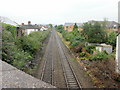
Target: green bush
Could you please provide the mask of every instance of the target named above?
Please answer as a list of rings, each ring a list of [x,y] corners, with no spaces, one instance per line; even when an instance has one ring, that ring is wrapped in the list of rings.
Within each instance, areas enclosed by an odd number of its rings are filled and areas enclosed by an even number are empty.
[[[87,55],[87,53],[86,52],[82,52],[81,54],[80,52],[80,57],[86,57]]]
[[[30,61],[34,58],[27,52],[22,51],[20,50],[16,48],[18,47],[14,47],[13,49],[12,47],[13,52],[13,56],[12,54],[13,60],[12,65],[22,70],[26,69],[26,65],[27,65],[29,61]]]
[[[37,50],[41,48],[43,42],[48,35],[49,33],[49,31],[37,32],[32,32],[30,35],[17,38],[14,38],[14,36],[10,30],[8,29],[6,30],[4,30],[2,37],[3,41],[2,39],[3,42],[1,43],[3,44],[2,49],[2,60],[5,61],[10,64],[20,69],[25,71],[29,69],[31,69],[35,66],[30,66],[32,61],[33,60],[35,55],[34,55]]]
[[[80,41],[73,41],[75,42],[71,42],[71,46],[74,47],[79,45]]]
[[[17,35],[16,27],[12,25],[7,24],[3,24],[3,26],[5,29],[6,30],[10,32],[11,32],[12,35],[15,40]]]
[[[45,31],[43,32],[33,32],[28,36],[24,36],[20,38],[16,41],[16,43],[18,46],[20,48],[27,52],[31,53],[29,54],[34,54],[40,47],[41,49],[42,43],[47,36],[48,36],[49,32],[50,31]],[[21,43],[22,43],[22,44],[21,45]]]
[[[89,54],[93,54],[93,50],[94,51],[96,46],[92,45],[88,46],[85,47],[87,51]]]
[[[97,51],[97,53],[90,56],[90,60],[97,61],[98,60],[102,60],[110,58],[109,57],[109,56],[106,51],[101,52]]]

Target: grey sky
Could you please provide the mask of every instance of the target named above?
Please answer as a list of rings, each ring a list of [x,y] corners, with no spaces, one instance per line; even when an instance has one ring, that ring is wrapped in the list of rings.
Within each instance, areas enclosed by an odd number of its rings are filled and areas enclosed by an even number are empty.
[[[1,3],[0,8],[0,16],[4,16],[9,18],[19,23],[19,24],[23,22],[26,23],[30,20],[33,24],[37,23],[38,24],[42,23],[43,24],[49,23],[56,24],[63,24],[66,22],[76,22],[81,23],[90,20],[103,20],[103,18],[108,18],[108,20],[117,21],[118,19],[118,1],[120,0],[1,0],[0,3]]]

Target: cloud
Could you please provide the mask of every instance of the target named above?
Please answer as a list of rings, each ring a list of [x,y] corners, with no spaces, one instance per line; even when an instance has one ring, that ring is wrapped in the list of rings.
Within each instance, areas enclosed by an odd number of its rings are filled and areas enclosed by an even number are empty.
[[[0,3],[2,3],[0,6],[0,15],[5,16],[14,20],[16,20],[16,22],[23,23],[21,22],[26,22],[29,20],[33,21],[33,23],[56,23],[73,22],[83,22],[92,19],[101,19],[105,17],[110,18],[110,20],[117,20],[117,9],[118,5],[117,5],[119,0],[2,0]]]

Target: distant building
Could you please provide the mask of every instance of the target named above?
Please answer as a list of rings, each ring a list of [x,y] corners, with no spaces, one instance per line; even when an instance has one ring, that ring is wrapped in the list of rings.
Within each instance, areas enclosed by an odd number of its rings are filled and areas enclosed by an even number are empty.
[[[92,21],[88,21],[88,23],[95,24],[97,22],[101,23],[101,25],[105,24],[108,32],[112,32],[113,31],[118,32],[119,30],[118,29],[120,24],[118,22],[112,21],[100,21],[90,20]]]
[[[64,26],[64,30],[69,31],[67,32],[73,31],[73,30],[75,23],[65,23]],[[76,23],[78,27],[78,30],[82,30],[81,25],[82,27],[82,23]]]
[[[43,26],[42,26],[40,30],[41,31],[47,31],[49,29],[47,28]]]
[[[23,24],[18,27],[17,28],[17,34],[18,36],[29,35],[31,32],[36,31],[40,31],[40,27],[37,25],[36,24],[34,25],[31,24],[31,21],[28,21],[28,24],[26,25],[23,23],[21,23]]]

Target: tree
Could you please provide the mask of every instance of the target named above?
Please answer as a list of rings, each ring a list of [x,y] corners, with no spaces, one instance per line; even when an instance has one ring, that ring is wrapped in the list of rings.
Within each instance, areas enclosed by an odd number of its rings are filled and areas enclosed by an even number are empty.
[[[114,48],[116,45],[117,33],[113,31],[114,32],[112,32],[108,35],[108,39],[107,43],[113,46]]]
[[[52,28],[53,28],[53,25],[51,24],[48,25]]]
[[[76,23],[75,24],[73,30],[78,30],[78,27]]]
[[[62,33],[63,29],[64,31],[64,26],[62,25],[58,25],[56,28],[58,32]]]
[[[83,31],[82,32],[87,41],[87,42],[92,43],[105,43],[107,38],[107,35],[104,29],[105,29],[103,25],[100,24],[102,23],[96,22],[94,24],[90,23],[85,23],[83,26]]]

